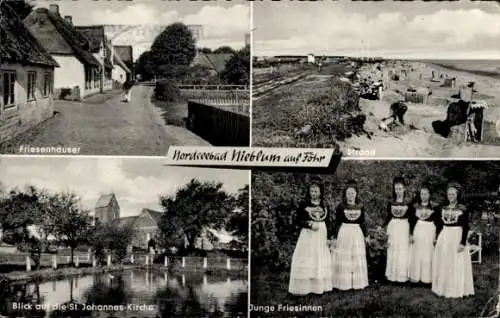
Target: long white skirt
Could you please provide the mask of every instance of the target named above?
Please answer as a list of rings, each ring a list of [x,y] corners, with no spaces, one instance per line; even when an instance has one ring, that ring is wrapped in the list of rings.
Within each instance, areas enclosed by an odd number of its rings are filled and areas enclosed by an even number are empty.
[[[385,274],[388,280],[394,282],[404,282],[408,281],[409,259],[410,250],[409,231],[409,224],[407,219],[392,219],[389,223],[387,227],[388,242],[389,246],[387,252],[387,261]]]
[[[431,222],[418,220],[415,226],[413,236],[414,243],[410,246],[410,254],[409,277],[411,281],[415,282],[432,283],[432,263],[434,248],[434,243],[436,232],[435,225]]]
[[[332,255],[333,271],[333,287],[341,290],[358,289],[362,289],[368,286],[368,274],[366,254],[366,248],[363,234],[359,224],[351,224],[345,223],[341,225],[337,238],[337,243]]]
[[[332,278],[331,255],[327,242],[327,231],[325,223],[318,223],[320,227],[317,231],[305,228],[301,230],[292,258],[290,279],[289,286],[289,293],[296,295],[305,295],[311,293],[320,294],[332,290]]]
[[[469,249],[467,245],[461,253],[458,252],[462,233],[462,228],[445,226],[439,236],[434,251],[433,264],[432,269],[433,273],[432,284],[432,290],[435,294],[449,298],[458,298],[475,294],[474,293],[473,276],[471,258]]]

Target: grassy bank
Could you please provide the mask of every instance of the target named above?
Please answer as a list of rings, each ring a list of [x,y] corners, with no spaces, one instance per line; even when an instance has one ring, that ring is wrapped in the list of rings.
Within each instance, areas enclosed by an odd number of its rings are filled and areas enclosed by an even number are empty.
[[[155,106],[159,108],[161,112],[161,115],[166,125],[171,125],[186,128],[186,122],[188,115],[188,105],[187,100],[183,100],[172,102],[157,100],[153,98],[152,102]]]
[[[308,316],[337,317],[478,317],[490,299],[497,295],[498,281],[498,257],[490,257],[482,264],[474,266],[475,295],[464,299],[449,299],[438,297],[432,293],[429,287],[405,285],[399,286],[377,283],[373,283],[365,289],[360,291],[334,291],[321,295],[309,295],[301,297],[295,297],[287,294],[289,273],[261,273],[252,277],[251,302],[253,306],[262,305],[269,306],[274,305],[277,309],[278,304],[299,305],[312,305],[321,306],[321,311],[316,313],[306,312],[301,313]],[[255,312],[255,317],[283,315],[283,313],[271,313]]]
[[[317,77],[313,75],[291,84],[279,87],[254,102],[253,107],[253,121],[252,125],[253,145],[265,147],[281,146],[288,147],[338,148],[338,141],[357,133],[345,120],[359,111],[358,104],[358,98],[349,85],[338,80],[325,77]],[[308,131],[303,132],[305,127],[309,127]]]

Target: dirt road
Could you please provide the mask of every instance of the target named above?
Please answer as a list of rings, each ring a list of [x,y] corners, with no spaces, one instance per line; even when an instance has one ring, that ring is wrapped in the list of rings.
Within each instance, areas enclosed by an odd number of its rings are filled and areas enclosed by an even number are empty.
[[[41,147],[51,146],[80,147],[80,155],[128,155],[161,156],[165,155],[170,145],[180,145],[179,135],[190,133],[180,129],[171,129],[165,125],[160,111],[153,107],[150,100],[153,87],[135,86],[132,91],[132,100],[128,103],[121,102],[122,96],[120,92],[95,95],[82,102],[56,101],[55,109],[58,113],[55,117],[45,122],[38,127],[20,136],[11,142],[8,149],[3,149],[3,153],[16,153],[21,145]],[[199,138],[193,136],[194,145]]]

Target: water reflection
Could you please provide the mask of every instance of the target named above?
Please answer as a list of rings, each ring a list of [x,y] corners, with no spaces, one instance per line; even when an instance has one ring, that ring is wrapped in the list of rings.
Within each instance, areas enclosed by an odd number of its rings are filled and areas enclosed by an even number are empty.
[[[219,313],[223,316],[246,316],[247,304],[247,280],[236,277],[218,277],[195,273],[180,275],[157,271],[135,270],[109,274],[102,274],[68,278],[56,281],[7,286],[0,294],[0,314],[4,316],[31,317],[73,317],[90,314],[89,309],[100,310],[104,312],[120,311],[120,317],[128,317],[139,316],[144,317],[201,316],[214,313]],[[21,312],[14,308],[14,303],[39,304],[38,311]]]

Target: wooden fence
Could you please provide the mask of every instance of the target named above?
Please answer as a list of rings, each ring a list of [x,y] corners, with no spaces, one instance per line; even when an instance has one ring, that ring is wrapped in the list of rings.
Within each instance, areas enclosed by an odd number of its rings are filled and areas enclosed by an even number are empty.
[[[427,101],[427,97],[422,94],[415,92],[405,92],[404,95],[405,102],[420,103],[426,103]]]
[[[215,146],[249,146],[250,140],[250,115],[243,112],[234,111],[236,106],[224,107],[220,105],[214,105],[210,103],[204,103],[197,101],[188,101],[188,129]]]
[[[173,267],[181,269],[215,269],[238,270],[244,270],[248,268],[248,260],[240,258],[219,257],[169,256],[154,255],[141,253],[127,255],[120,264],[151,265],[160,261],[163,266],[169,267]],[[31,271],[34,263],[29,254],[25,253],[17,253],[15,254],[0,254],[0,265],[25,266],[27,271]],[[40,267],[48,267],[57,268],[58,266],[71,264],[71,256],[67,255],[49,254],[42,254],[40,260]],[[88,265],[97,266],[97,262],[91,253],[75,253],[73,262],[77,267],[81,265]],[[111,255],[107,255],[106,262],[108,266],[118,262]]]
[[[181,93],[184,98],[201,103],[214,105],[217,106],[232,107],[232,110],[236,108],[238,112],[246,113],[249,114],[250,98],[250,94],[249,90],[227,90],[205,89],[181,89]]]
[[[205,85],[185,84],[181,84],[177,87],[182,90],[226,90],[224,91],[237,90],[244,91],[244,90],[248,91],[249,90],[248,86],[242,85]]]

